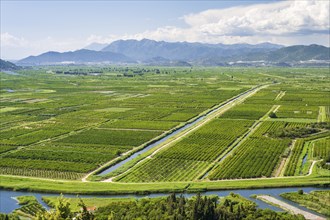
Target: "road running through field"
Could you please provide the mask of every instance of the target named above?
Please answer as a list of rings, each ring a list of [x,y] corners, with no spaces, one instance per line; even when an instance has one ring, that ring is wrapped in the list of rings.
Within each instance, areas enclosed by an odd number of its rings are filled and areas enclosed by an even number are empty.
[[[247,132],[246,132],[238,138],[230,145],[226,151],[217,158],[215,160],[203,173],[204,174],[200,175],[200,179],[206,179],[208,175],[208,174],[212,172],[216,166],[229,156],[232,155],[236,148],[240,146],[243,143],[260,127],[263,122],[269,119],[269,114],[272,112],[276,112],[280,107],[280,105],[275,105],[271,107],[271,108],[267,113],[258,120],[256,120],[253,124],[248,130]]]
[[[226,102],[222,105],[221,105],[217,108],[211,111],[203,118],[194,125],[189,128],[184,130],[181,132],[177,134],[170,140],[161,144],[160,145],[157,150],[156,150],[150,155],[144,158],[139,161],[133,166],[117,176],[101,181],[104,182],[113,182],[113,179],[119,176],[123,175],[128,172],[134,167],[138,165],[146,160],[150,159],[156,154],[160,151],[166,148],[179,141],[184,137],[193,132],[212,120],[230,109],[235,106],[241,103],[251,96],[258,92],[260,90],[265,88],[269,86],[270,85],[263,85],[254,88],[247,92],[245,92],[239,95],[235,98],[231,100]]]

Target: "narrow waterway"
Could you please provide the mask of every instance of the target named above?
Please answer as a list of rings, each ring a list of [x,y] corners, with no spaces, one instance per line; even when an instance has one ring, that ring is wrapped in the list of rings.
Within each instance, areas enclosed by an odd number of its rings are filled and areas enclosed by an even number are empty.
[[[300,170],[300,174],[303,174],[303,168],[307,161],[308,155],[308,153],[306,153],[306,154],[303,158]]]
[[[195,124],[204,118],[206,116],[201,116],[194,121],[190,123],[189,123],[182,127],[159,140],[151,144],[139,151],[131,155],[131,156],[124,160],[106,169],[98,174],[99,175],[105,175],[117,169],[126,163],[132,160],[138,156],[146,152],[156,146],[164,142],[170,138],[174,136],[179,133]]]
[[[253,91],[260,87],[261,86],[257,86],[244,92],[237,96],[228,100],[214,109],[197,118],[191,122],[186,124],[180,128],[162,138],[139,151],[133,154],[124,160],[104,170],[97,175],[105,175],[117,169],[122,166],[126,163],[132,160],[138,156],[157,146],[179,133],[193,126],[197,123],[202,120],[206,117],[222,108],[227,105],[229,105],[235,101],[248,93]]]
[[[295,187],[291,188],[279,188],[257,189],[228,190],[223,190],[211,191],[200,193],[203,195],[217,195],[221,197],[227,196],[229,193],[233,192],[245,197],[257,203],[258,207],[263,209],[267,208],[276,211],[284,211],[277,207],[268,204],[262,201],[255,199],[249,197],[255,194],[257,195],[264,194],[272,196],[280,200],[288,203],[303,210],[322,216],[322,215],[307,209],[295,203],[289,201],[279,196],[282,193],[298,191],[299,189],[303,189],[304,192],[307,193],[314,190],[323,190],[326,188],[307,187],[303,187],[299,188]],[[16,209],[20,207],[15,199],[16,196],[30,195],[35,196],[37,199],[44,207],[49,208],[42,200],[42,196],[59,196],[59,194],[43,193],[26,192],[3,190],[2,188],[0,191],[0,212],[5,213],[9,213]],[[153,198],[163,196],[168,196],[168,193],[153,193],[148,195],[80,195],[81,198]],[[196,195],[196,193],[184,193],[183,195],[186,197],[191,197]],[[71,198],[75,198],[77,195],[68,194],[64,194],[65,197]]]

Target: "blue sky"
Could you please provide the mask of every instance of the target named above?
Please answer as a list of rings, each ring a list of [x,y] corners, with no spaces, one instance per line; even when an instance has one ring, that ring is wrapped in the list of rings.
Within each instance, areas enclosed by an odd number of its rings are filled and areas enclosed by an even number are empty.
[[[36,55],[50,50],[63,51],[79,49],[93,42],[108,43],[118,39],[135,39],[150,38],[156,40],[201,42],[214,43],[251,43],[270,42],[288,45],[295,44],[309,44],[314,43],[329,45],[329,11],[329,3],[325,1],[301,1],[294,2],[270,1],[124,1],[17,1],[1,0],[1,57],[7,59],[18,59],[31,55]]]

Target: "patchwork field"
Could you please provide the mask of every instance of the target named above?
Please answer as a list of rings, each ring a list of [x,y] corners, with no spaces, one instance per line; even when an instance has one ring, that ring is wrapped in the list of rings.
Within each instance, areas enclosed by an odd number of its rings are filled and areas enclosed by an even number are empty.
[[[128,165],[112,176],[111,181],[118,181],[123,183],[156,182],[203,181],[229,179],[260,178],[307,175],[314,161],[318,161],[317,168],[324,174],[328,175],[329,149],[329,82],[327,69],[275,69],[207,68],[161,68],[157,75],[159,68],[147,67],[101,67],[94,67],[103,74],[97,75],[74,75],[49,73],[49,68],[54,72],[60,68],[75,68],[73,67],[45,67],[34,70],[21,70],[18,75],[1,74],[1,94],[0,113],[1,117],[0,148],[0,174],[39,177],[43,178],[79,180],[100,167],[120,161],[209,111],[216,106],[259,85],[268,85],[240,102],[227,106],[223,112],[181,138],[182,132],[175,135],[177,140],[165,147],[157,146],[134,160]],[[138,74],[128,78],[123,72],[141,70],[143,74]]]

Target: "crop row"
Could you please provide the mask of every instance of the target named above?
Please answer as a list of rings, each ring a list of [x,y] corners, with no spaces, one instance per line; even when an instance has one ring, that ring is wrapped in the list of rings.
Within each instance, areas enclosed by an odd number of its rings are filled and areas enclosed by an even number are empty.
[[[39,203],[38,202],[35,202],[28,204],[21,207],[16,210],[19,211],[20,211],[29,216],[36,216],[39,212],[41,213],[45,211],[44,207]]]
[[[278,121],[266,121],[261,124],[261,125],[252,135],[252,137],[257,137],[255,138],[262,137],[267,136],[267,135],[270,131],[274,131],[281,128],[284,128],[287,124],[286,122]]]
[[[242,143],[216,167],[209,177],[211,179],[224,179],[245,178],[266,177],[270,177],[272,173],[279,161],[284,151],[290,144],[290,139],[275,139],[264,136],[264,133],[266,133],[273,129],[276,129],[280,127],[284,127],[286,123],[280,122],[269,122],[267,121],[262,123],[260,127],[256,131]]]
[[[186,181],[195,179],[199,173],[203,171],[209,164],[208,162],[191,160],[173,159],[163,158],[155,157],[157,158],[150,159],[144,162],[140,165],[135,167],[126,174],[117,179],[117,181],[124,182],[158,182],[181,181]]]
[[[247,104],[243,103],[235,107],[224,113],[222,117],[224,118],[241,119],[245,119],[256,120],[262,117],[266,112],[270,110],[271,106],[272,105],[264,104],[257,104],[259,105],[253,104]]]
[[[28,159],[6,158],[1,158],[0,163],[0,167],[6,167],[30,169],[39,169],[56,171],[73,172],[85,173],[95,168],[95,166],[96,165],[79,162],[68,162],[60,161],[42,160]]]
[[[325,91],[321,92],[302,90],[299,91],[295,89],[290,89],[288,88],[285,95],[280,101],[284,104],[296,105],[315,106],[325,106],[330,104],[329,98],[328,96],[328,92]]]
[[[39,130],[29,133],[17,136],[13,138],[0,140],[2,144],[13,145],[27,145],[38,142],[38,141],[45,140],[51,138],[58,137],[56,136],[62,135],[69,132],[66,130],[46,129],[44,130]]]
[[[325,112],[325,120],[326,122],[330,122],[330,106],[325,106],[325,110],[324,108]]]
[[[11,167],[0,167],[0,174],[9,175],[29,176],[53,179],[68,179],[75,180],[80,179],[86,174],[74,172],[64,172],[48,170],[38,169],[30,169]]]
[[[179,142],[157,154],[157,157],[171,158],[187,160],[208,161],[213,161],[232,143],[250,127],[253,121],[243,120],[228,120],[216,119],[211,122],[207,124]]]
[[[317,106],[293,105],[288,104],[286,105],[282,105],[279,109],[276,114],[279,118],[304,118],[315,119],[318,117],[319,107]]]
[[[294,146],[293,147],[289,161],[284,173],[284,176],[293,176],[296,174],[297,170],[297,165],[299,164],[298,162],[301,157],[302,151],[303,153],[304,144],[304,140],[302,139],[297,139]]]
[[[330,138],[324,138],[326,139],[321,139],[317,141],[314,142],[313,157],[320,159],[329,160],[330,156]]]
[[[175,122],[155,121],[146,121],[134,120],[136,121],[128,120],[117,120],[115,121],[111,121],[102,125],[101,127],[104,128],[120,128],[139,129],[159,130],[168,130],[176,126],[178,124]]]
[[[138,146],[154,138],[162,133],[157,131],[143,131],[121,130],[117,130],[95,129],[91,129],[74,135],[72,135],[58,141],[62,143],[73,143],[92,144],[113,145],[134,146]]]
[[[177,181],[192,180],[202,173],[202,171],[222,153],[240,136],[252,125],[253,121],[243,120],[215,119],[208,123],[173,145],[164,149],[155,155],[153,159],[138,165],[128,172],[120,181],[130,182],[161,181]]]
[[[266,88],[257,92],[257,93],[247,99],[245,102],[247,104],[263,105],[267,104],[271,105],[274,103],[274,99],[276,98],[279,93],[279,91],[278,90],[274,90],[274,88],[270,87],[271,88]]]
[[[75,149],[74,151],[66,150],[61,150],[54,148],[54,150],[45,149],[37,150],[29,148],[28,149],[24,149],[13,152],[4,156],[3,158],[7,158],[30,159],[39,160],[58,161],[62,161],[73,162],[93,164],[101,164],[106,162],[114,158],[120,154],[120,151],[116,152],[107,152],[106,154],[99,152],[92,152],[94,151],[86,152],[80,152]]]
[[[5,152],[18,148],[16,146],[12,146],[0,145],[0,154]]]

